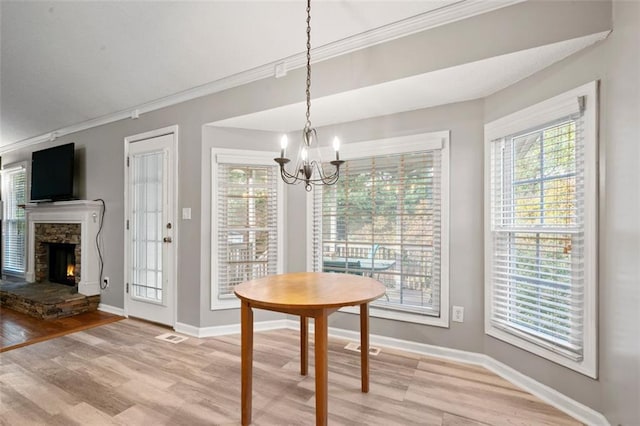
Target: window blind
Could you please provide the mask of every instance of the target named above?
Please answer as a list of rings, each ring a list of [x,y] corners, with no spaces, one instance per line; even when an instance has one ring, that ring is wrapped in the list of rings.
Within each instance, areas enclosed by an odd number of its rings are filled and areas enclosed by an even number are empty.
[[[317,271],[348,273],[374,277],[387,287],[386,296],[374,302],[377,307],[438,316],[440,312],[441,206],[441,154],[439,150],[426,151],[348,160],[341,169],[341,176],[338,184],[315,189],[312,226],[313,242],[313,269]]]
[[[528,131],[493,140],[491,144],[491,219],[493,250],[491,263],[492,285],[492,312],[490,320],[494,326],[575,360],[581,360],[583,352],[583,311],[585,279],[584,268],[585,233],[584,204],[585,199],[583,117],[578,113]]]
[[[3,225],[3,271],[16,274],[23,274],[25,271],[25,242],[26,225],[24,209],[19,205],[24,205],[26,201],[26,172],[24,168],[21,167],[3,171],[2,175],[3,183],[4,216]]]
[[[238,283],[277,273],[278,261],[277,257],[278,225],[277,180],[276,167],[270,166],[230,164],[222,163],[218,165],[217,220],[218,267],[217,278],[218,299],[233,298],[233,289]]]

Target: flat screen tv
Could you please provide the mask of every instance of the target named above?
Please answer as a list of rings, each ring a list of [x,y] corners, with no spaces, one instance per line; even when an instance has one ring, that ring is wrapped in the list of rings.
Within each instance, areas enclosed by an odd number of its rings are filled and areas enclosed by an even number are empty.
[[[31,201],[35,202],[68,200],[73,199],[74,181],[74,143],[67,144],[33,152],[31,168],[32,173],[31,180]]]

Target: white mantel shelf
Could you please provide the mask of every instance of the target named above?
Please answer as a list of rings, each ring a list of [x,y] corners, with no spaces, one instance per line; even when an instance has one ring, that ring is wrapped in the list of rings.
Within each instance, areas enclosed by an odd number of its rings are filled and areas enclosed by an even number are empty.
[[[25,211],[46,211],[50,210],[63,211],[75,210],[96,209],[99,211],[102,205],[100,201],[84,200],[73,200],[69,201],[48,202],[36,203],[29,203],[25,205]]]
[[[81,275],[78,284],[78,293],[90,296],[100,294],[99,259],[96,244],[96,238],[100,223],[102,203],[98,201],[84,200],[67,201],[44,203],[30,203],[25,205],[28,237],[28,251],[26,280],[32,283],[35,279],[35,223],[76,223],[81,225],[81,235],[80,239],[81,251]]]

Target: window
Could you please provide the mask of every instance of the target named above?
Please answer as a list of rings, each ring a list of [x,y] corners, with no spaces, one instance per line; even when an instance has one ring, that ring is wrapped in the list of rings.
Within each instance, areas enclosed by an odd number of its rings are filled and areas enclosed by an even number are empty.
[[[282,272],[283,255],[282,220],[283,205],[282,194],[282,183],[271,153],[262,154],[258,152],[246,151],[214,150],[213,154],[212,259],[212,309],[240,307],[237,299],[233,293],[234,286],[242,282]]]
[[[314,216],[312,269],[318,271],[347,273],[372,277],[384,284],[387,290],[385,296],[372,303],[371,315],[377,316],[446,325],[448,308],[447,216],[448,132],[432,135],[420,135],[388,141],[344,145],[341,155],[346,161],[342,168],[339,182],[335,185],[315,188],[313,194]]]
[[[17,166],[10,166],[2,170],[2,197],[4,202],[3,215],[3,263],[2,268],[3,274],[9,274],[22,275],[25,271],[26,222],[25,217],[25,212],[23,207],[26,201],[27,177],[26,168],[21,165]]]
[[[595,243],[596,193],[595,82],[487,125],[487,212],[488,230],[485,236],[488,249],[486,253],[487,333],[595,378],[595,345],[596,247]]]

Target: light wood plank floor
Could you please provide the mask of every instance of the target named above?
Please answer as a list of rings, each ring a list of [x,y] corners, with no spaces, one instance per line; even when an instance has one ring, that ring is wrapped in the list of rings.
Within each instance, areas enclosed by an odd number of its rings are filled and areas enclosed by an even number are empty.
[[[191,338],[177,345],[153,338],[168,330],[145,322],[127,319],[10,351],[0,354],[0,424],[13,425],[169,425],[240,424],[240,348],[238,335],[203,339]],[[579,423],[538,399],[482,368],[384,349],[380,355],[371,358],[371,390],[369,394],[360,393],[359,354],[344,350],[345,341],[330,338],[329,359],[329,423],[333,425],[539,425],[570,425]],[[315,420],[314,409],[313,351],[310,351],[310,377],[299,376],[298,333],[292,329],[255,333],[253,418],[256,425],[313,425]]]
[[[123,317],[100,311],[95,311],[64,318],[48,320],[43,320],[0,306],[0,352],[2,352],[75,332],[121,320]]]

